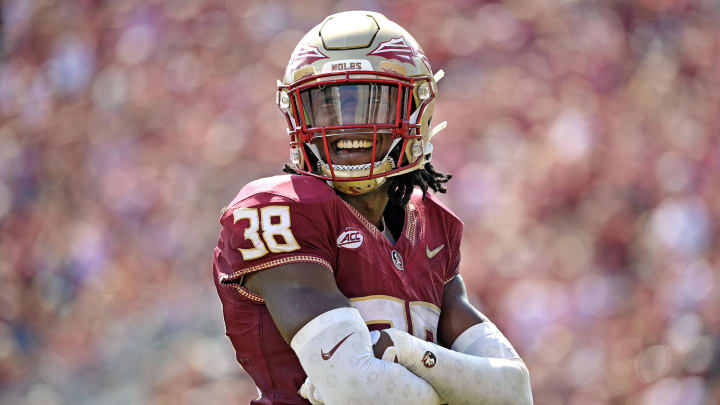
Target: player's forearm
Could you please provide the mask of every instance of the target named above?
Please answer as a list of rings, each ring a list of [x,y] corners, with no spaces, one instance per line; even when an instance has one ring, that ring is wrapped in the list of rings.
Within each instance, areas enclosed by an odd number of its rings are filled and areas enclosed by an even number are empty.
[[[376,359],[373,354],[370,336],[365,323],[354,308],[340,308],[325,313],[312,320],[299,331],[292,340],[291,345],[297,354],[301,364],[326,404],[343,404],[354,398],[356,403],[368,404],[379,403],[436,405],[441,403],[440,396],[430,384],[401,365]]]
[[[457,352],[417,338],[404,332],[396,330],[387,330],[393,340],[398,362],[409,370],[431,384],[444,400],[450,404],[463,402],[470,398],[477,398],[479,402],[491,404],[513,404],[526,405],[533,404],[528,370],[520,358],[511,359],[483,357]]]

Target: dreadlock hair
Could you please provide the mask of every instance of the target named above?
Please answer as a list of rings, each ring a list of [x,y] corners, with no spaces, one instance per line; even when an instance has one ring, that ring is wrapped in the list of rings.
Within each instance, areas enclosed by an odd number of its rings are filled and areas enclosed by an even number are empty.
[[[423,198],[425,198],[429,188],[435,192],[445,193],[447,191],[444,185],[452,178],[452,174],[440,172],[433,167],[431,163],[426,163],[422,169],[415,170],[398,176],[390,177],[389,182],[388,195],[389,197],[388,206],[397,209],[403,210],[409,201],[413,191],[416,186],[420,188],[423,192]],[[296,169],[285,163],[283,172],[291,174],[299,174]]]
[[[404,209],[409,200],[414,189],[417,185],[423,192],[423,198],[425,198],[429,188],[435,192],[446,193],[447,189],[443,186],[453,177],[448,173],[444,173],[436,170],[431,163],[426,163],[423,168],[406,173],[402,175],[389,178],[391,183],[388,192],[389,200],[388,204]]]

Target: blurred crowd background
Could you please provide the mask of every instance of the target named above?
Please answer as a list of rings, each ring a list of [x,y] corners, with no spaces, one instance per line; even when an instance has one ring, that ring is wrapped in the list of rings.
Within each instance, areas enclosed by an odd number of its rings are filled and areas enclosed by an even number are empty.
[[[713,0],[302,1],[180,0],[9,0],[2,3],[2,62],[0,66],[0,404],[190,404],[245,403],[255,396],[254,384],[235,361],[211,278],[212,250],[217,240],[219,211],[249,180],[279,173],[288,156],[284,119],[274,104],[275,86],[299,37],[332,12],[354,9],[378,10],[408,29],[422,45],[434,69],[445,69],[434,121],[448,120],[448,129],[435,138],[435,165],[455,175],[443,200],[466,221],[462,269],[472,299],[509,337],[530,368],[536,404],[720,404],[720,22],[720,2]]]

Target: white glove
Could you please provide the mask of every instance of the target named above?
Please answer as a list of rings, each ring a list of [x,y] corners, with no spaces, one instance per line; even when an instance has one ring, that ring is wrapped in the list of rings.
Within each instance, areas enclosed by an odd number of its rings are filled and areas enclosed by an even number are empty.
[[[308,377],[303,384],[298,392],[301,396],[309,401],[313,405],[320,405],[324,404],[319,392],[315,387]]]
[[[512,359],[484,357],[457,352],[420,339],[403,331],[390,328],[386,330],[393,342],[399,363],[419,377],[431,384],[446,402],[452,404],[474,403],[493,404],[533,405],[528,369],[510,346],[502,347],[505,343],[509,344],[499,332],[495,333],[482,334],[479,338],[482,344],[477,346],[500,347],[506,349],[504,354],[508,354]]]
[[[313,405],[323,405],[324,403],[320,394],[312,382],[308,376],[298,392],[301,396],[309,401]],[[383,360],[390,362],[394,361],[396,354],[394,347],[389,347],[383,356]],[[376,331],[371,331],[370,334],[372,343],[376,344],[380,337],[380,332]]]

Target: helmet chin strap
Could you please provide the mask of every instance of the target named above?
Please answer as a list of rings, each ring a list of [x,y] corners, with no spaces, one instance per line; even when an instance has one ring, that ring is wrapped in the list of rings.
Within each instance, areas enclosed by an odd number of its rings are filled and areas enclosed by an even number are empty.
[[[350,165],[345,165],[333,164],[333,168],[337,170],[350,171],[355,171],[366,170],[370,168],[370,163],[364,163],[366,164]],[[374,167],[380,166],[385,160],[389,159],[394,169],[395,163],[390,154],[395,147],[401,140],[401,138],[395,138],[392,142],[388,151],[384,157],[378,161],[374,162]],[[311,151],[322,165],[329,168],[329,164],[322,159],[321,154],[316,145],[309,143],[304,143]]]
[[[349,171],[357,171],[366,170],[370,168],[370,163],[355,165],[333,165],[334,169],[338,170]],[[395,163],[393,157],[387,157],[391,165],[391,169],[395,169]],[[380,167],[385,159],[374,162],[374,167]],[[325,167],[329,169],[329,165],[327,163],[320,161],[319,163]]]

